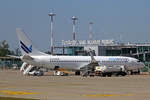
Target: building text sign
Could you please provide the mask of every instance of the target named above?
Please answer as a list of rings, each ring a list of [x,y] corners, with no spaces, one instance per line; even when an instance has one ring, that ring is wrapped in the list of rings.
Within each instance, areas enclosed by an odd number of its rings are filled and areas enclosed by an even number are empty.
[[[86,45],[109,45],[114,44],[114,40],[62,40],[62,45],[67,46],[73,46]]]

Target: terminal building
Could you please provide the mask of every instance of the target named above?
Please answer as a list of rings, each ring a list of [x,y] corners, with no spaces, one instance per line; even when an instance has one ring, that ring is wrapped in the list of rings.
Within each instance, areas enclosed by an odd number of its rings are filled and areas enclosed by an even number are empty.
[[[136,58],[143,62],[145,62],[145,65],[149,67],[150,65],[150,43],[120,43],[116,42],[113,40],[66,40],[68,41],[62,40],[61,46],[55,46],[54,51],[55,54],[58,55],[74,55],[79,56],[77,55],[87,56],[87,50],[91,49],[95,51],[95,55],[98,56],[127,56]]]

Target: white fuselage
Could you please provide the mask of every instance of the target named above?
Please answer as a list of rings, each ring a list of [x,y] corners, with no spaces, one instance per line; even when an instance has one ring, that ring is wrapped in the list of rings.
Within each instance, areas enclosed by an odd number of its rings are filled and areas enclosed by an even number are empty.
[[[89,56],[56,56],[46,55],[43,55],[39,56],[30,56],[35,60],[29,61],[31,60],[21,59],[25,62],[34,66],[41,66],[49,68],[55,68],[53,67],[58,66],[65,69],[79,70],[81,68],[87,65],[91,62],[91,57]],[[95,60],[98,61],[99,65],[112,66],[114,65],[123,66],[121,65],[126,66],[127,69],[130,70],[138,69],[144,67],[144,64],[140,62],[138,62],[138,60],[134,58],[129,57],[115,56],[94,56]]]

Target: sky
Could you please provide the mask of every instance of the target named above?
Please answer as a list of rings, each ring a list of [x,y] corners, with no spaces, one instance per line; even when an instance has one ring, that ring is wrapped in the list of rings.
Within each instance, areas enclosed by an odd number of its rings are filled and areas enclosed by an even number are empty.
[[[117,41],[126,42],[132,42],[137,43],[150,42],[150,0],[0,0],[0,41],[5,40],[9,43],[11,49],[18,48],[18,41],[16,33],[16,28],[23,28],[28,36],[32,41],[40,50],[45,51],[49,50],[50,46],[50,19],[48,15],[52,10],[56,15],[54,18],[54,37],[55,43],[62,40],[73,40],[72,26],[72,22],[71,17],[75,15],[78,19],[76,23],[76,40],[89,40],[89,22],[91,21],[94,23],[92,27],[93,35],[93,39],[99,40],[104,39],[113,39]]]

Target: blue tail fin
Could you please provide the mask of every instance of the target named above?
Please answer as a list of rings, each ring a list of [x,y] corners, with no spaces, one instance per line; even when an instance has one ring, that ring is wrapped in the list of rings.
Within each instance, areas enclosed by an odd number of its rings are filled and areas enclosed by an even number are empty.
[[[45,53],[41,52],[33,46],[31,40],[28,39],[23,30],[24,29],[18,28],[16,30],[18,37],[19,41],[19,45],[22,55],[43,55],[44,54],[45,56]]]

